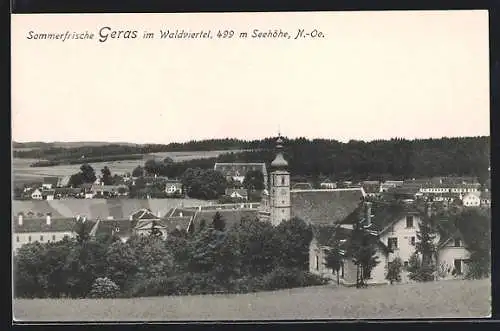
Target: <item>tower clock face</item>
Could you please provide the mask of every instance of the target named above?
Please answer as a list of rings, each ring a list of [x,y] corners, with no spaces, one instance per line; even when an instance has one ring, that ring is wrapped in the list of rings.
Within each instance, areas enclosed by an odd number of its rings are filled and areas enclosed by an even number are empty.
[[[287,192],[285,191],[287,190],[283,189],[280,191],[281,196],[285,196]]]

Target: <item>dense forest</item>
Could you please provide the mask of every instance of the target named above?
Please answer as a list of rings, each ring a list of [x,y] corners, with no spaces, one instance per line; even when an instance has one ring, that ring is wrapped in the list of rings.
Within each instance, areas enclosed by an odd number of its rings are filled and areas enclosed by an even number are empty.
[[[477,176],[482,182],[487,178],[490,159],[490,137],[464,137],[454,138],[408,140],[404,139],[379,140],[368,142],[354,140],[344,143],[335,140],[319,139],[310,140],[305,138],[285,139],[285,153],[292,175],[316,178],[329,177],[333,180],[353,180],[364,179],[383,180],[387,178],[397,179],[452,175]],[[58,160],[83,160],[82,156],[97,162],[101,158],[108,158],[172,151],[245,150],[220,155],[215,158],[210,158],[145,166],[148,172],[171,177],[180,177],[187,168],[212,168],[215,162],[265,162],[269,165],[274,157],[275,138],[267,138],[262,140],[249,141],[233,139],[220,139],[174,143],[166,145],[126,145],[112,144],[104,146],[86,146],[75,148],[67,148],[53,147],[30,150],[14,151],[14,157],[45,159],[54,162]]]
[[[469,138],[452,138],[417,140],[393,139],[389,141],[375,141],[371,142],[353,141],[343,143],[332,140],[308,140],[304,138],[290,140],[285,139],[285,156],[288,160],[291,173],[296,177],[317,178],[328,177],[334,180],[352,180],[371,179],[375,180],[416,178],[438,176],[454,175],[461,176],[477,176],[482,183],[488,176],[488,169],[490,161],[490,137],[471,137]],[[259,149],[235,153],[223,154],[215,158],[174,163],[155,163],[150,161],[145,168],[148,173],[162,175],[170,177],[180,177],[187,168],[212,168],[215,162],[267,162],[268,168],[274,157],[274,142],[271,138],[260,142]]]

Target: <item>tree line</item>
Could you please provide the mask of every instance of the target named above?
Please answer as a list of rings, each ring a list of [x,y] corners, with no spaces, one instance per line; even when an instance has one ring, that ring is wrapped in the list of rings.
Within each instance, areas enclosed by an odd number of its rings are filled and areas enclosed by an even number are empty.
[[[304,138],[285,140],[285,156],[289,163],[289,169],[293,176],[304,180],[319,181],[325,178],[333,180],[371,180],[402,179],[453,175],[478,177],[481,183],[485,182],[489,176],[488,169],[490,162],[490,137],[473,137],[471,138],[451,138],[416,140],[394,139],[387,141],[375,141],[371,142],[353,141],[342,143],[332,140],[308,140]],[[210,158],[168,163],[153,161],[148,161],[144,168],[148,173],[177,178],[181,176],[189,168],[197,168],[208,169],[212,168],[216,162],[266,162],[268,169],[275,155],[272,140],[263,140],[259,149],[222,154],[215,158]]]
[[[274,227],[268,223],[245,219],[229,228],[220,214],[215,214],[212,220],[204,220],[189,232],[175,230],[165,239],[152,229],[150,235],[135,235],[125,242],[113,235],[103,235],[93,238],[89,236],[85,223],[78,223],[76,238],[49,243],[31,243],[23,245],[14,257],[14,293],[16,297],[95,297],[116,296],[121,297],[221,293],[242,293],[254,291],[323,284],[325,280],[307,273],[308,247],[313,234],[310,228],[303,220],[293,219]]]
[[[354,140],[344,143],[335,140],[298,138],[290,139],[284,138],[285,152],[292,173],[299,176],[320,177],[325,176],[335,180],[351,179],[349,180],[366,179],[382,180],[386,178],[396,179],[452,175],[463,176],[476,176],[483,180],[488,176],[488,168],[490,161],[490,137],[463,137],[459,138],[424,139],[410,140],[402,139],[378,140],[367,142]],[[59,157],[103,156],[123,154],[146,154],[155,152],[178,151],[195,151],[241,149],[246,151],[223,154],[215,158],[172,163],[152,170],[153,172],[171,177],[178,177],[188,168],[211,168],[215,162],[266,162],[268,166],[274,157],[275,140],[270,138],[259,140],[249,141],[233,139],[219,139],[157,145],[129,146],[115,145],[74,148],[53,148],[14,152],[14,157],[24,157],[48,159]]]

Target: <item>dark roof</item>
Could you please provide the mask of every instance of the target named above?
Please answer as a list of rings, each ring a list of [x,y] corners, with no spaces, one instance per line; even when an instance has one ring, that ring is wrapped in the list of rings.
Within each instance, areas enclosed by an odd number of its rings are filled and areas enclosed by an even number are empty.
[[[378,202],[373,202],[371,205],[371,222],[374,226],[373,230],[382,231],[388,227],[392,223],[400,219],[403,215],[410,214],[421,214],[421,211],[416,208],[414,204],[409,204],[399,203],[395,204]],[[340,224],[354,224],[362,218],[365,218],[366,209],[364,205],[361,205]]]
[[[46,218],[27,218],[23,219],[23,224],[19,225],[17,217],[13,219],[13,233],[40,232],[68,232],[73,231],[76,224],[76,218],[51,218],[51,224],[47,226]],[[95,222],[87,220],[88,227],[91,228]]]
[[[303,183],[295,183],[292,187],[292,189],[301,190],[309,190],[313,188],[311,184],[306,182],[301,182]]]
[[[118,219],[116,220],[101,220],[97,228],[96,235],[106,234],[110,235],[114,232],[118,236],[123,237],[127,237],[131,235],[133,227],[134,227],[136,222],[125,219]],[[114,231],[119,230],[116,232]]]
[[[53,195],[55,194],[55,190],[43,190],[42,193],[42,195]]]
[[[363,194],[361,189],[336,189],[332,190],[291,190],[291,207],[292,217],[298,217],[309,223],[316,224],[334,224],[342,221],[355,210],[363,199]]]
[[[142,219],[148,220],[152,220],[159,219],[159,217],[158,216],[153,214],[150,209],[144,208],[137,211],[131,215],[134,221],[135,220],[144,220]]]
[[[193,223],[195,230],[201,222],[201,220],[205,220],[207,225],[211,224],[214,216],[218,211],[225,222],[226,229],[228,229],[235,225],[239,224],[243,218],[254,219],[258,218],[258,209],[251,210],[247,209],[235,209],[233,210],[208,210],[197,212],[193,219]]]
[[[55,188],[55,193],[58,194],[77,194],[82,192],[82,189],[80,188],[75,188],[61,187],[59,188]]]
[[[183,206],[187,207],[194,206],[202,206],[207,205],[211,202],[194,199],[131,199],[126,198],[122,199],[77,199],[55,200],[46,201],[44,200],[12,200],[12,210],[14,215],[21,213],[27,214],[29,212],[46,214],[51,212],[53,218],[74,217],[78,215],[85,216],[89,219],[95,219],[98,217],[104,219],[111,215],[115,219],[128,219],[131,214],[143,208],[150,209],[156,216],[159,212],[162,216],[173,208]]]
[[[221,172],[225,176],[245,176],[248,171],[253,170],[260,170],[264,175],[268,173],[267,172],[265,163],[215,163],[214,170]]]
[[[481,199],[490,199],[491,201],[491,192],[489,191],[484,191],[482,192],[481,193]]]

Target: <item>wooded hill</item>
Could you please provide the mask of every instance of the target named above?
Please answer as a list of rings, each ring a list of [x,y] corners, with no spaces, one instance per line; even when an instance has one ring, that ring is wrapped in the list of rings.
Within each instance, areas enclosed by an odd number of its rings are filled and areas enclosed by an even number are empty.
[[[387,141],[382,140],[369,142],[357,141],[342,143],[337,141],[320,139],[308,140],[304,138],[294,139],[284,139],[285,156],[289,163],[289,169],[294,176],[312,178],[328,177],[334,180],[350,180],[371,179],[375,180],[416,178],[453,175],[460,176],[477,176],[482,183],[489,177],[488,170],[490,162],[490,137],[468,137],[464,138],[451,138],[416,140],[394,139]],[[179,163],[153,164],[146,165],[146,170],[151,173],[173,177],[178,177],[189,167],[212,168],[215,162],[266,162],[269,167],[275,155],[275,140],[268,138],[257,143],[251,142],[242,147],[248,149],[259,148],[254,150],[235,153],[223,154],[215,158],[200,160],[193,160]],[[219,145],[214,147],[220,149],[225,146],[235,148],[234,141],[229,140],[228,145]],[[195,149],[196,143],[184,145],[186,149],[191,148]],[[199,142],[197,147],[201,147],[206,142]]]

